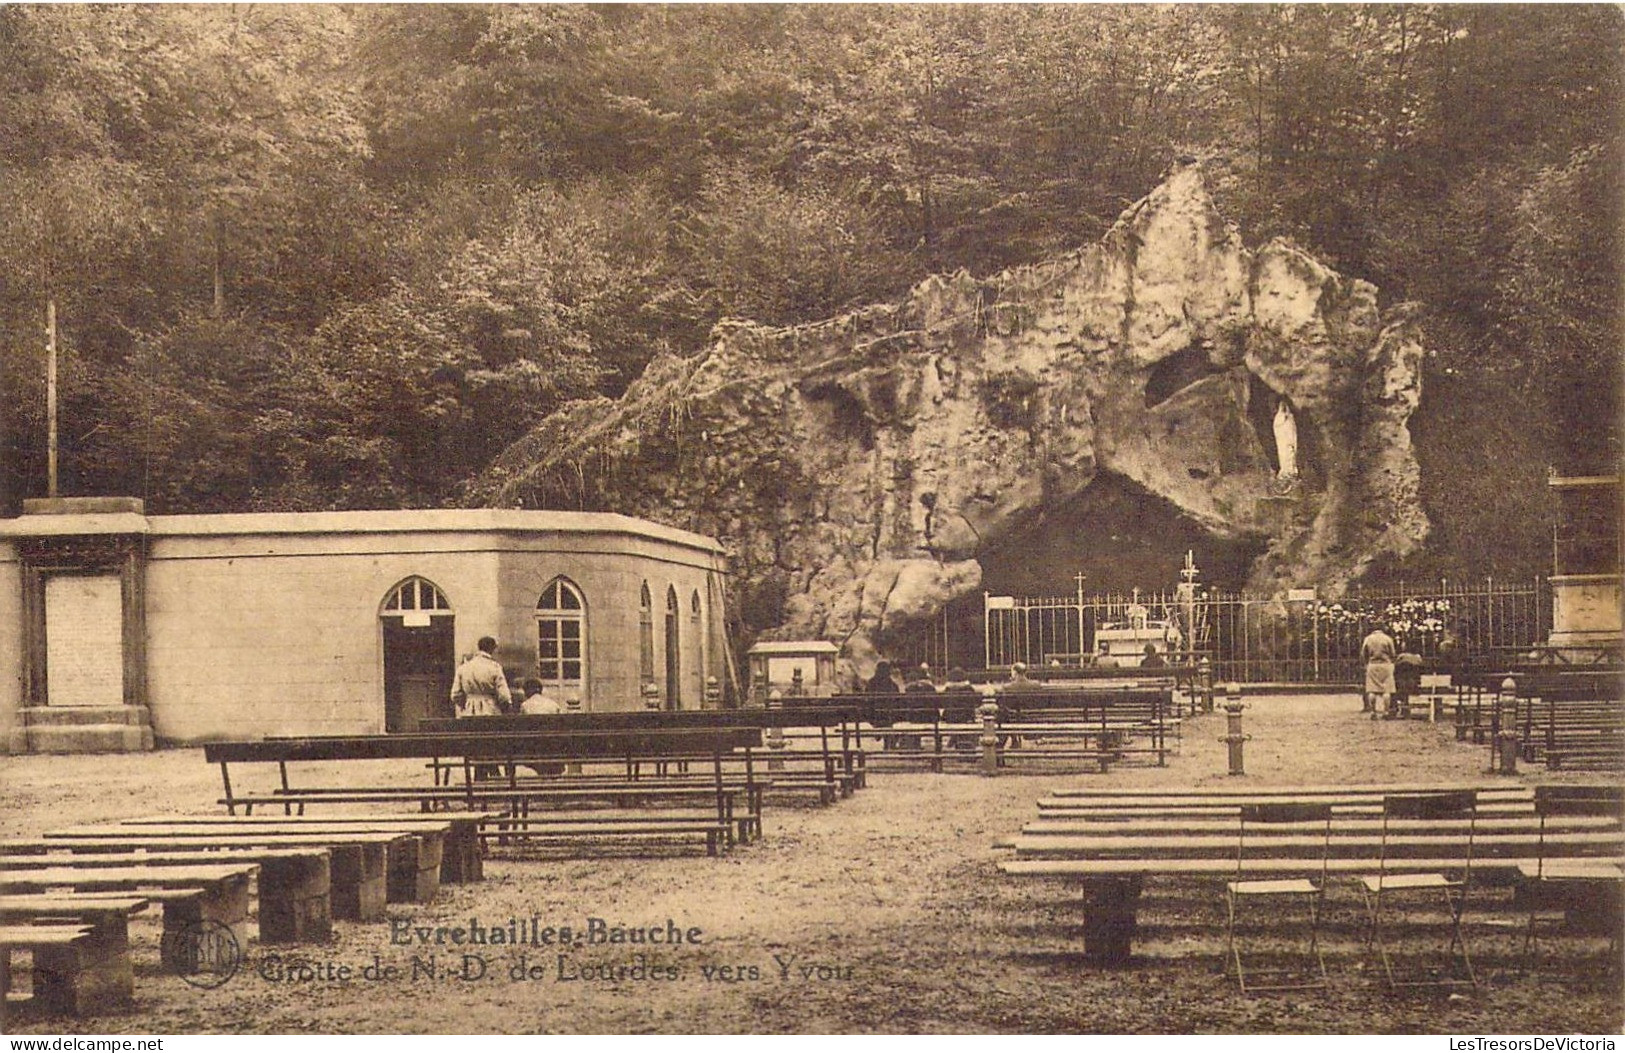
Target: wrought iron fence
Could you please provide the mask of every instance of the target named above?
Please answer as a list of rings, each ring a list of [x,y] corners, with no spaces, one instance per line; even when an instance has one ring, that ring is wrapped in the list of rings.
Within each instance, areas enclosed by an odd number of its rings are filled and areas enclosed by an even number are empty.
[[[979,618],[961,606],[920,627],[917,639],[897,640],[899,655],[944,667],[953,664],[1005,669],[1015,662],[1072,664],[1095,649],[1095,632],[1103,626],[1126,624],[1137,617],[1170,626],[1176,649],[1191,657],[1209,656],[1218,679],[1251,682],[1351,683],[1361,677],[1360,646],[1367,633],[1379,624],[1390,629],[1401,646],[1431,660],[1449,640],[1463,657],[1532,646],[1546,640],[1551,628],[1551,598],[1546,579],[1532,581],[1451,583],[1352,590],[1339,600],[1322,600],[1306,589],[1279,596],[1205,589],[1041,597],[984,596]]]

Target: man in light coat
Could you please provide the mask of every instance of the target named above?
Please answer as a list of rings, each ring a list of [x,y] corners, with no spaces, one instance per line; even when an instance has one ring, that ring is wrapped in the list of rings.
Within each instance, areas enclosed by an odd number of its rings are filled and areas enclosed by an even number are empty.
[[[498,715],[511,706],[512,698],[503,667],[493,657],[498,643],[493,637],[485,636],[478,641],[478,651],[461,665],[456,671],[450,695],[457,718]]]

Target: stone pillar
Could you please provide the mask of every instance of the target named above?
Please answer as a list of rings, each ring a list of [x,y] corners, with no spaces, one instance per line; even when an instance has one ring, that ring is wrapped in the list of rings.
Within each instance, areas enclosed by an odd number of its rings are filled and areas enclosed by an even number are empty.
[[[982,730],[979,741],[982,753],[982,773],[985,777],[998,775],[999,759],[997,725],[999,710],[998,702],[989,700],[977,707],[976,714],[982,723]]]
[[[147,525],[142,501],[131,498],[61,498],[24,501],[24,516],[4,524],[4,534],[16,539],[22,583],[24,673],[22,718],[9,743],[12,750],[57,753],[84,752],[126,752],[153,748],[154,742],[146,694],[146,642],[144,577]]]

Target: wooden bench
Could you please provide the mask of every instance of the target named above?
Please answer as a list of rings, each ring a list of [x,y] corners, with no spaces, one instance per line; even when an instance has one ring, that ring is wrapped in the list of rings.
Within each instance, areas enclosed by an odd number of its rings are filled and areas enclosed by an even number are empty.
[[[258,909],[259,937],[262,943],[324,942],[332,936],[330,860],[326,847],[265,849],[234,853],[234,857],[258,864]],[[219,851],[133,852],[128,850],[99,853],[66,849],[46,843],[46,852],[25,854],[6,853],[0,864],[15,873],[60,868],[127,867],[136,862],[148,867],[208,865],[222,861]]]
[[[503,842],[525,840],[532,830],[551,840],[569,836],[581,840],[689,836],[703,836],[707,852],[714,855],[735,839],[734,796],[725,781],[723,757],[740,752],[746,757],[763,742],[759,727],[559,731],[471,732],[459,730],[411,735],[309,737],[205,745],[205,758],[220,765],[228,812],[251,802],[232,792],[229,767],[234,763],[273,762],[279,766],[282,802],[346,804],[416,800],[424,810],[459,799],[466,805],[504,802],[505,815],[483,818],[482,835]],[[535,817],[532,807],[560,800],[553,788],[519,784],[515,773],[501,789],[476,788],[472,779],[462,788],[395,783],[379,786],[321,787],[292,785],[288,765],[300,761],[400,759],[453,760],[515,772],[519,763],[538,760],[558,763],[668,761],[703,763],[711,769],[711,782],[702,789],[715,808],[703,819],[680,823],[641,815],[622,815],[600,823],[572,823],[566,831]],[[659,787],[644,784],[636,792],[650,799],[680,801],[693,798],[695,786]],[[263,795],[251,800],[264,804]]]
[[[400,830],[411,832],[437,830],[443,832],[442,859],[439,880],[441,884],[465,884],[483,881],[483,851],[478,817],[439,813],[431,819],[421,814],[352,814],[323,812],[319,818],[293,814],[297,805],[283,800],[284,816],[193,814],[177,816],[152,816],[120,820],[121,826],[161,826],[182,822],[192,825],[215,825],[225,832],[255,831],[304,834],[320,828],[339,828],[360,833],[388,833]]]
[[[292,818],[240,826],[224,825],[217,816],[198,818],[180,817],[164,823],[119,822],[115,828],[132,832],[124,836],[188,838],[211,847],[240,848],[258,844],[268,845],[276,838],[301,839],[343,854],[349,848],[383,845],[385,854],[385,902],[429,903],[438,895],[451,823],[440,818],[418,817],[415,821],[369,824],[350,822],[333,823]],[[364,863],[354,868],[358,875],[371,878],[373,869]],[[344,866],[347,876],[352,868],[347,860]],[[73,836],[64,830],[61,836]]]
[[[550,715],[503,715],[420,722],[424,733],[484,732],[505,734],[555,731],[613,731],[754,728],[765,732],[762,777],[777,792],[810,792],[826,805],[862,786],[861,761],[854,756],[850,728],[857,718],[852,710],[833,706],[796,704],[768,708],[715,711],[658,711],[574,713]],[[679,762],[657,759],[653,761],[629,761],[623,773],[630,781],[652,766],[657,775],[680,773]],[[725,769],[736,776],[748,757],[725,757]]]
[[[974,747],[984,729],[976,714],[979,707],[991,702],[998,706],[997,730],[1001,766],[1021,762],[1085,762],[1106,771],[1110,765],[1134,756],[1152,757],[1161,766],[1172,749],[1169,734],[1177,734],[1179,720],[1172,716],[1172,689],[1131,687],[1021,690],[1006,691],[995,696],[916,693],[836,696],[831,702],[855,710],[861,722],[853,732],[860,744],[866,739],[875,745],[864,750],[865,763],[894,768],[920,767],[940,773],[981,755]],[[1023,752],[1023,747],[1033,735],[1049,740],[1053,748]]]
[[[1451,673],[1423,671],[1417,678],[1417,689],[1413,694],[1395,696],[1399,719],[1419,718],[1431,723],[1454,719],[1457,693]]]
[[[550,778],[510,776],[475,782],[471,787],[366,787],[362,786],[290,788],[265,795],[239,795],[235,803],[248,807],[256,803],[286,805],[303,812],[308,804],[417,804],[437,818],[449,814],[434,807],[457,805],[477,812],[475,837],[505,843],[544,814],[564,814],[564,806],[617,805],[622,809],[611,816],[613,821],[624,822],[627,808],[653,801],[662,806],[657,810],[646,808],[638,814],[652,823],[718,826],[729,844],[748,841],[760,836],[760,801],[767,784],[759,782],[724,783],[720,790],[712,780],[655,778],[596,785],[592,779],[558,781]],[[668,807],[684,800],[710,803],[710,810],[672,813]]]
[[[1037,802],[1041,818],[1140,820],[1162,818],[1181,820],[1234,816],[1242,803],[1267,803],[1280,798],[1328,803],[1339,816],[1381,815],[1383,797],[1392,793],[1431,793],[1439,787],[1391,788],[1367,785],[1346,787],[1305,787],[1300,790],[1260,788],[1202,791],[1153,791],[1134,789],[1089,791],[1070,789],[1058,790]],[[1533,815],[1533,791],[1527,787],[1502,785],[1480,786],[1463,785],[1451,788],[1477,790],[1480,816]]]
[[[1535,674],[1514,678],[1518,685],[1515,722],[1524,760],[1554,768],[1606,769],[1617,770],[1625,767],[1625,699],[1618,671],[1543,670]]]
[[[1503,733],[1517,734],[1522,758],[1530,761],[1543,760],[1548,747],[1561,754],[1566,746],[1576,761],[1588,753],[1613,768],[1620,751],[1613,749],[1620,725],[1621,704],[1624,670],[1614,667],[1520,666],[1490,669],[1474,668],[1456,679],[1456,739],[1490,747],[1492,768],[1498,762],[1499,740]],[[1502,696],[1502,685],[1510,679],[1515,687],[1510,700]]]
[[[33,1003],[43,1011],[79,1014],[126,1007],[133,1001],[134,985],[128,938],[128,917],[147,908],[148,900],[137,896],[105,899],[67,895],[0,896],[0,1001],[11,990],[10,951],[29,950],[33,959]]]
[[[423,836],[396,831],[372,832],[347,829],[285,832],[273,828],[223,832],[206,824],[188,827],[180,824],[168,826],[88,826],[49,831],[40,839],[12,839],[0,844],[0,849],[13,854],[41,850],[101,853],[126,852],[220,852],[223,858],[250,858],[256,853],[292,849],[314,849],[327,852],[331,916],[347,920],[372,921],[384,919],[387,902],[418,902],[433,898],[433,890],[426,887],[422,867],[435,859],[432,836],[426,851]],[[295,900],[314,896],[314,884],[320,879],[308,872],[291,874],[277,873],[266,886],[273,899],[273,912],[292,907]]]
[[[1145,879],[1179,877],[1224,878],[1234,876],[1242,805],[1308,802],[1332,806],[1331,841],[1327,843],[1322,830],[1256,833],[1247,839],[1247,873],[1274,877],[1355,876],[1377,873],[1384,864],[1388,872],[1460,871],[1468,865],[1470,838],[1472,872],[1510,884],[1543,854],[1549,865],[1554,860],[1616,861],[1625,858],[1625,822],[1620,817],[1548,819],[1541,835],[1530,789],[1485,792],[1486,806],[1474,821],[1390,821],[1386,847],[1382,847],[1382,799],[1391,794],[1437,792],[1444,787],[1328,787],[1160,792],[1144,790],[1094,794],[1073,791],[1051,798],[1072,807],[1047,810],[1010,843],[1016,858],[999,862],[1000,871],[1010,876],[1071,882],[1082,886],[1090,906],[1085,926],[1085,957],[1104,964],[1122,964],[1130,953],[1136,907]]]
[[[247,944],[246,924],[249,912],[250,883],[258,867],[252,863],[170,866],[150,866],[134,863],[124,867],[79,867],[67,865],[23,872],[0,867],[0,895],[68,890],[83,893],[117,893],[124,897],[132,893],[164,903],[163,917],[165,965],[179,969],[188,968],[187,963],[173,956],[176,948],[185,947],[184,933],[204,922],[214,922],[230,930],[240,947]]]
[[[1092,665],[1032,666],[1026,672],[1026,680],[1019,685],[1012,682],[1007,671],[997,670],[973,671],[970,675],[971,682],[998,691],[1022,690],[1115,689],[1168,689],[1175,693],[1175,714],[1188,713],[1193,716],[1212,707],[1211,683],[1204,685],[1199,666],[1185,663],[1158,667],[1100,667]]]

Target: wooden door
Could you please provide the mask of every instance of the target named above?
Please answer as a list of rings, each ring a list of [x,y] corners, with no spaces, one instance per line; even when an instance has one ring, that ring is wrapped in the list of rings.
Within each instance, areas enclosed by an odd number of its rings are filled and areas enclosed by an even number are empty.
[[[385,731],[413,733],[421,720],[454,716],[449,697],[456,660],[452,617],[435,617],[428,626],[406,627],[399,618],[384,618]]]

